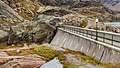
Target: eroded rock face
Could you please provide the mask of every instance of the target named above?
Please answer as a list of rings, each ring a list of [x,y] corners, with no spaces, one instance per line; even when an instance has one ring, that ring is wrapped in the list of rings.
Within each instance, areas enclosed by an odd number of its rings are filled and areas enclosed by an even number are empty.
[[[0,67],[1,68],[37,68],[44,64],[46,61],[42,60],[42,57],[39,56],[35,54],[31,55],[28,55],[20,59],[14,59],[10,61],[8,61],[8,62],[1,66]]]
[[[59,16],[63,16],[71,13],[73,13],[64,9],[56,8],[54,9],[53,7],[53,9],[45,11],[46,12],[40,13],[43,14],[50,15]]]
[[[10,59],[0,58],[0,64],[3,64],[10,60],[12,59]],[[8,55],[6,52],[2,51],[0,51],[0,57],[7,57]]]
[[[84,7],[97,6],[101,5],[99,2],[91,0],[85,0],[87,1],[81,0],[53,0],[55,1],[51,0],[46,0],[48,1],[43,0],[39,0],[37,1],[45,5],[56,6],[62,6],[64,8],[79,8]]]
[[[60,6],[63,5],[72,5],[76,3],[80,2],[80,0],[53,0],[55,1],[51,0],[46,0],[48,1],[44,0],[37,0],[40,2],[44,4],[45,5]]]
[[[0,0],[0,23],[6,21],[10,23],[8,24],[12,23],[10,24],[17,22],[18,22],[18,23],[23,21],[24,19],[17,13],[9,6],[2,1]]]
[[[79,0],[59,0],[54,0],[56,1],[50,0],[47,1],[43,0],[37,0],[40,2],[47,5],[51,4],[50,5],[54,4],[54,6],[47,6],[41,7],[43,6],[38,5],[37,1],[33,0],[20,0],[22,1],[14,0],[3,0],[1,1],[0,2],[0,20],[3,19],[8,21],[10,21],[5,18],[9,18],[14,23],[11,24],[7,22],[4,22],[4,23],[0,21],[0,42],[6,42],[11,45],[12,44],[17,43],[21,41],[33,42],[37,42],[41,43],[43,42],[47,42],[47,43],[51,41],[55,34],[56,29],[56,25],[57,27],[59,23],[75,26],[76,26],[80,27],[83,23],[84,19],[88,18],[88,22],[87,26],[84,27],[87,28],[94,28],[94,24],[96,23],[91,23],[95,21],[91,21],[86,15],[84,17],[83,15],[86,14],[92,14],[89,12],[96,12],[96,14],[103,13],[107,12],[105,10],[101,10],[104,8],[93,7],[91,7],[91,6],[95,6],[96,4],[93,2],[79,2]],[[58,6],[57,7],[57,3],[65,6],[69,4],[70,6],[69,8],[71,7],[71,9],[66,9],[64,7],[62,8]],[[107,19],[103,16],[100,16],[99,20],[105,19]],[[24,18],[24,21],[22,21],[19,23],[17,22],[17,25],[15,22],[21,20],[23,19]],[[25,8],[25,3],[28,6],[26,7]],[[111,15],[110,18],[115,18],[112,16]],[[26,18],[28,18],[31,17],[30,20]],[[35,18],[32,21],[31,20],[33,18]],[[70,5],[72,2],[73,5]],[[83,10],[82,7],[85,7]],[[22,15],[22,13],[25,14],[25,15]],[[16,17],[16,13],[18,14]],[[89,5],[90,7],[91,8],[88,7]],[[109,17],[109,16],[107,13],[108,17]],[[92,16],[90,15],[89,15],[90,17]],[[3,8],[6,7],[8,8]],[[93,14],[92,17],[94,16]],[[107,17],[106,14],[105,16]],[[25,18],[24,17],[22,16],[25,16]],[[49,4],[47,4],[48,2]],[[102,7],[101,5],[100,7]],[[94,8],[94,10],[92,9]],[[11,14],[10,12],[11,10]],[[84,14],[82,15],[80,14]],[[76,7],[77,6],[79,7]],[[79,10],[76,10],[77,9]]]
[[[31,17],[30,19],[34,18],[34,17],[37,13],[37,11],[40,6],[36,1],[26,0],[21,1],[15,0],[3,0],[1,1],[0,2],[0,16],[1,14],[0,19],[0,42],[7,42],[7,44],[11,44],[16,43],[20,41],[38,42],[40,43],[45,42],[50,42],[50,40],[51,40],[55,29],[51,28],[49,24],[48,26],[45,21],[41,21],[44,23],[38,22],[36,24],[36,21],[30,21],[29,19],[25,19]],[[25,6],[26,4],[27,6],[27,7]],[[23,15],[24,14],[26,15]]]
[[[28,20],[32,20],[37,14],[37,10],[38,10],[41,5],[42,7],[42,3],[40,6],[40,2],[38,5],[38,2],[34,0],[1,0],[5,2],[4,3],[8,5],[18,13],[20,14],[18,15],[21,15],[24,19]]]
[[[5,41],[9,44],[11,44],[16,43],[23,40],[25,41],[34,42],[40,42],[38,43],[45,42],[50,42],[51,38],[52,39],[54,32],[55,29],[54,29],[48,26],[50,25],[46,25],[45,21],[44,23],[43,23],[38,22],[37,24],[33,23],[34,24],[30,25],[31,23],[30,24],[28,23],[27,25],[23,25],[23,22],[21,25],[12,27],[11,25],[11,27],[10,29],[9,27],[10,31],[5,31],[9,34],[6,36],[3,34],[1,32],[1,36],[2,38],[0,39],[1,41]],[[3,38],[2,34],[3,35],[5,36]]]

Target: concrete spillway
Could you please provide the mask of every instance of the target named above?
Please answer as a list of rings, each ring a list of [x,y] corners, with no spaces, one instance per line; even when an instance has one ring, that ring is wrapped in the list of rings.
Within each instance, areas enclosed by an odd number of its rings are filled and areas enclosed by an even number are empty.
[[[95,58],[96,59],[100,61],[105,63],[112,62],[119,62],[120,60],[120,48],[115,47],[108,44],[103,43],[98,41],[96,41],[93,39],[88,38],[81,35],[76,34],[72,32],[61,29],[58,29],[58,30],[55,37],[54,38],[51,43],[53,45],[59,46],[70,49],[70,50],[79,51],[85,53],[85,54]]]

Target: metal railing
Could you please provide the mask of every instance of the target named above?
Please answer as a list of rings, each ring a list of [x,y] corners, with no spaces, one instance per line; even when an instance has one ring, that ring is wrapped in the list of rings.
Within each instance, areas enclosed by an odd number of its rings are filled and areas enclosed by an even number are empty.
[[[96,35],[96,30],[83,28],[72,26],[67,25],[63,25],[63,26],[58,27],[68,31],[73,32],[77,34],[82,35],[88,37],[92,39],[96,39],[96,37],[97,37],[97,41],[104,42],[105,43],[119,47],[120,47],[120,34],[116,33],[109,32],[97,30],[97,36]]]

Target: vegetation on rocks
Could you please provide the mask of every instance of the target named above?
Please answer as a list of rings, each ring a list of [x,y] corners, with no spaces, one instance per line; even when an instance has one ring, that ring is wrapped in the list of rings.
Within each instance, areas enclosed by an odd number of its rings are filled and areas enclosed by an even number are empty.
[[[14,23],[9,22],[11,21],[5,21],[7,20],[0,19],[0,23],[8,24],[13,25],[17,25]]]
[[[23,40],[30,42],[37,42],[41,43],[45,42],[49,43],[51,41],[55,34],[55,30],[56,26],[59,23],[75,26],[79,26],[85,28],[93,28],[95,27],[94,23],[95,25],[94,21],[92,21],[93,23],[90,22],[90,20],[94,20],[95,17],[99,17],[100,21],[104,21],[104,19],[108,18],[111,14],[106,11],[105,10],[102,5],[98,5],[97,3],[91,2],[80,2],[77,0],[73,1],[69,0],[62,1],[52,0],[47,1],[41,0],[37,2],[38,1],[30,0],[11,0],[9,3],[9,0],[1,0],[9,7],[13,13],[6,14],[8,13],[5,9],[0,9],[2,10],[0,15],[0,18],[3,18],[4,19],[9,21],[5,21],[1,19],[0,20],[0,23],[2,24],[4,23],[5,25],[1,25],[3,31],[5,34],[5,32],[8,33],[7,38],[5,38],[5,41],[9,44],[19,43],[17,42]],[[64,6],[70,5],[68,8],[65,7],[61,7],[62,4],[64,4]],[[47,6],[50,5],[52,5],[50,4],[54,4],[54,6]],[[4,31],[5,28],[8,31]],[[42,10],[40,11],[38,13],[38,10]],[[23,21],[20,21],[19,23],[19,19]],[[106,30],[105,27],[104,28],[103,26],[104,30]],[[7,37],[3,35],[3,34],[1,35],[5,37]],[[75,3],[73,4],[75,5],[71,5],[71,4]],[[69,4],[66,3],[69,2]],[[60,5],[58,4],[59,2],[60,4]],[[2,12],[3,10],[5,11],[3,12]],[[15,17],[19,16],[18,17],[18,18]],[[48,2],[48,5],[46,5],[47,4]],[[109,28],[111,28],[110,26]],[[5,12],[7,13],[4,13]],[[17,14],[19,15],[16,15]],[[110,18],[111,20],[111,17]]]
[[[89,63],[97,65],[99,65],[103,66],[107,64],[101,63],[101,62],[96,60],[92,57],[86,55],[80,52],[72,51],[67,49],[64,51],[57,51],[52,49],[48,47],[42,46],[40,46],[34,49],[35,50],[35,54],[36,53],[39,55],[49,59],[50,60],[56,57],[58,57],[58,58],[64,66],[64,68],[71,68],[72,66],[70,65],[72,64],[66,61],[66,57],[65,54],[74,54],[76,58],[82,59],[83,61]],[[74,68],[76,66],[77,67],[80,65],[73,65]]]
[[[112,63],[114,64],[110,64],[104,67],[105,68],[120,68],[120,63]]]
[[[18,12],[24,19],[32,21],[30,20],[34,19],[30,16],[29,16],[25,13],[20,13]]]
[[[43,46],[39,46],[41,47],[38,47],[34,49],[36,53],[37,54],[46,58],[53,59],[56,55],[56,51],[50,48]]]
[[[63,25],[65,24],[79,27],[86,28],[96,29],[94,24],[94,18],[99,18],[101,22],[102,21],[106,22],[107,21],[112,21],[116,19],[116,15],[113,14],[107,11],[106,10],[103,5],[100,4],[96,2],[98,0],[93,0],[90,2],[81,2],[78,0],[38,0],[38,2],[34,0],[3,0],[1,1],[0,2],[0,36],[5,38],[0,38],[0,40],[2,39],[4,43],[0,43],[0,49],[15,48],[19,48],[19,46],[9,46],[6,44],[11,44],[9,45],[16,44],[21,44],[19,45],[23,46],[25,42],[28,46],[29,45],[34,42],[37,43],[49,43],[53,38],[56,32],[56,27],[58,24],[59,23]],[[108,64],[101,63],[101,62],[94,59],[94,57],[91,57],[84,54],[76,51],[72,51],[67,49],[64,50],[66,51],[55,50],[51,48],[44,46],[39,46],[35,48],[25,49],[20,50],[20,52],[17,52],[17,50],[6,51],[9,56],[22,56],[32,54],[36,54],[40,56],[44,57],[44,60],[49,61],[56,57],[58,57],[58,58],[65,68],[76,68],[80,66],[79,64],[73,64],[70,62],[66,61],[67,58],[66,55],[71,54],[75,56],[78,60],[81,59],[83,63],[84,62],[89,63],[95,65],[105,66],[107,68],[113,67],[117,68],[116,66],[118,65],[119,68],[119,65],[117,64]],[[106,30],[111,30],[114,32],[112,27],[102,24],[103,28]],[[5,5],[8,8],[4,8]],[[38,10],[42,10],[40,11],[38,13]],[[116,20],[120,20],[119,18]],[[29,43],[26,42],[31,42]]]
[[[24,50],[20,50],[20,52],[16,52],[16,50],[7,51],[7,54],[11,56],[22,56],[31,54],[35,54],[34,50],[32,49],[22,49]]]
[[[88,24],[88,19],[86,19],[88,18],[84,19],[82,25],[81,23],[80,27],[85,28]]]
[[[88,56],[83,53],[76,51],[72,51],[68,49],[65,49],[65,51],[57,50],[52,49],[51,47],[43,46],[37,46],[37,47],[29,49],[24,49],[19,51],[21,52],[16,52],[16,50],[8,51],[7,52],[8,55],[13,56],[21,56],[33,54],[39,54],[37,55],[44,57],[42,59],[46,61],[49,61],[56,57],[58,57],[58,58],[62,64],[63,64],[64,68],[77,68],[81,66],[80,64],[74,64],[68,61],[67,60],[67,56],[69,56],[69,54],[74,55],[74,57],[78,59],[80,61],[81,60],[83,62],[91,64],[96,65],[107,68],[111,68],[111,67],[115,68],[119,68],[119,63],[113,63],[115,64],[111,63],[107,63],[109,64],[103,63],[101,62],[96,60],[92,57]]]
[[[13,44],[15,46],[10,46],[6,44],[8,43],[3,42],[1,44],[0,42],[0,47],[1,51],[3,49],[15,48],[20,48],[22,46],[17,46]]]
[[[5,1],[6,5],[7,4],[11,7],[17,12],[24,18],[27,20],[32,20],[35,16],[37,14],[37,10],[38,10],[41,5],[42,7],[42,5],[36,2],[32,2],[31,0],[26,1],[28,0],[11,0],[9,3],[9,0],[2,0]]]

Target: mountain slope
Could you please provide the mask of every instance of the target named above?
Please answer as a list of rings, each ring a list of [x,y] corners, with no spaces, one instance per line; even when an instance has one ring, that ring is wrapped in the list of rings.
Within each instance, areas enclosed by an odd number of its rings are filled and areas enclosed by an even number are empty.
[[[43,5],[35,1],[29,0],[9,0],[11,1],[7,0],[2,0],[13,9],[25,19],[27,20],[31,20],[37,15],[37,11],[39,8],[40,7]]]
[[[0,22],[0,42],[7,42],[7,44],[14,44],[22,42],[35,42],[40,43],[47,42],[47,43],[51,41],[55,34],[57,24],[58,26],[59,24],[59,23],[75,26],[81,27],[88,28],[96,29],[95,24],[95,20],[94,20],[96,17],[100,19],[99,29],[106,30],[112,27],[106,28],[106,26],[102,22],[109,21],[113,21],[114,19],[114,14],[111,13],[107,11],[106,10],[103,5],[100,4],[95,2],[79,2],[79,0],[61,0],[49,0],[47,1],[39,0],[39,2],[38,2],[34,0],[3,0],[3,2],[1,0],[0,7],[0,11],[2,15],[1,16],[0,20],[3,20],[1,21]],[[60,6],[57,4],[55,4],[60,2],[58,1],[60,1],[62,6]],[[6,4],[8,8],[3,8],[5,4],[6,7]],[[114,29],[108,30],[114,32]],[[2,17],[4,14],[5,18]],[[51,6],[49,6],[53,4],[55,5]],[[3,3],[4,1],[6,3]],[[70,4],[74,3],[73,4],[73,5]],[[45,4],[48,3],[50,4]],[[18,21],[21,20],[20,22]],[[8,19],[10,20],[7,20]]]
[[[18,23],[23,21],[24,20],[22,16],[21,16],[10,7],[4,3],[5,2],[0,1],[0,21],[3,22],[9,22],[9,24],[11,24],[15,22],[19,22]]]

